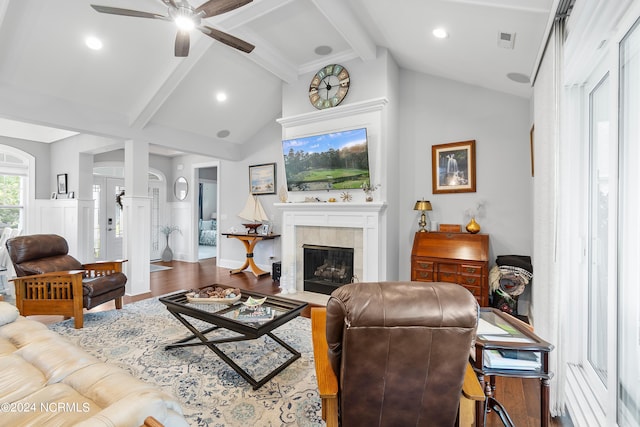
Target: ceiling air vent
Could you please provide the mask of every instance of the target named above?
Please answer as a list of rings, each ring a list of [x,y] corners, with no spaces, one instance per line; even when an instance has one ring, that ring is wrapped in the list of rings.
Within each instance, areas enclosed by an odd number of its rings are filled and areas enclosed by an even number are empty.
[[[516,33],[499,32],[498,35],[498,46],[507,49],[513,49],[514,47],[515,37]]]

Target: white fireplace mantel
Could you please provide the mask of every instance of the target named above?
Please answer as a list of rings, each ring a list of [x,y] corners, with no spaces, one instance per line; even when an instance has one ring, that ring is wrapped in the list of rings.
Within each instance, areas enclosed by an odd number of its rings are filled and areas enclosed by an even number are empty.
[[[382,202],[353,203],[349,202],[301,202],[297,203],[275,203],[273,206],[283,211],[281,237],[282,259],[282,269],[280,283],[283,293],[294,293],[303,291],[303,284],[297,273],[297,269],[300,264],[296,258],[298,252],[296,235],[298,227],[328,227],[357,229],[362,231],[362,274],[361,281],[374,281],[385,280],[383,264],[379,261],[386,258],[386,247],[384,240],[382,222],[386,204]]]

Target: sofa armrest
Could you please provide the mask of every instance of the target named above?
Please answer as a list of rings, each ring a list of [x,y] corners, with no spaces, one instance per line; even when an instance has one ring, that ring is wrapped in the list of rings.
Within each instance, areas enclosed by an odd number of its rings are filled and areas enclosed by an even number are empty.
[[[336,376],[329,361],[328,354],[328,346],[326,338],[326,307],[312,307],[311,312],[312,336],[314,355],[314,360],[319,393],[322,400],[322,417],[326,422],[327,427],[338,427],[338,384]]]

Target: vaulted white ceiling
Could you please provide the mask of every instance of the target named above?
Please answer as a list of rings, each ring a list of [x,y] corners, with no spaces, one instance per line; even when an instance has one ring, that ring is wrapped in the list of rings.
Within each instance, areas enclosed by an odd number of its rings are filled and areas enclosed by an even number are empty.
[[[376,47],[387,48],[400,67],[476,85],[526,98],[532,94],[530,84],[515,82],[507,77],[508,72],[531,76],[554,0],[256,0],[240,9],[206,20],[206,24],[256,45],[255,51],[246,55],[197,32],[192,33],[190,55],[186,58],[174,58],[175,26],[170,22],[97,13],[90,3],[167,15],[166,5],[160,0],[0,0],[0,117],[67,130],[123,138],[143,139],[164,147],[227,158],[238,157],[241,145],[282,113],[282,82],[294,82],[301,76],[330,63],[359,58],[366,61],[375,58]],[[86,47],[85,38],[91,34],[101,39],[105,47],[97,52]],[[513,50],[498,46],[500,33],[515,34]],[[447,28],[449,38],[436,40],[430,32],[437,27]],[[318,46],[330,46],[333,53],[323,56],[314,52]],[[228,94],[225,102],[216,101],[218,91]],[[0,135],[8,125],[0,120]],[[190,0],[195,7],[205,0]]]

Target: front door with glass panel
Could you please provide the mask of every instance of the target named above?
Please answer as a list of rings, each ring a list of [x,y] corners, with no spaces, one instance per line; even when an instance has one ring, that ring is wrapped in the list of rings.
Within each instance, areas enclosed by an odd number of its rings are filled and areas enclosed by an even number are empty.
[[[120,196],[124,189],[124,180],[120,178],[114,178],[94,177],[94,200],[95,204],[94,217],[94,255],[97,260],[117,259],[121,259],[123,254],[123,245],[122,212],[122,208],[118,202]]]

